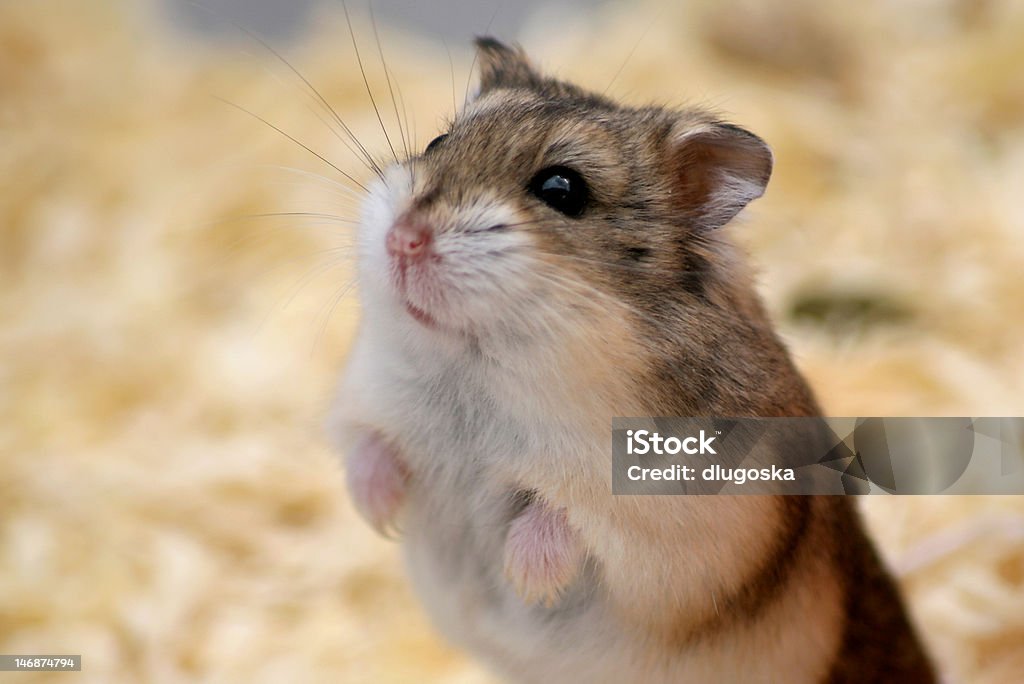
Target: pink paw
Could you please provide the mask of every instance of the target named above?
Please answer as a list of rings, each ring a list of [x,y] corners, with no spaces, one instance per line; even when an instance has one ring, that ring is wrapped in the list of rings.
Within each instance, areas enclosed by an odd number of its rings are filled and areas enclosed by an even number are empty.
[[[357,440],[347,459],[347,480],[350,493],[357,510],[379,534],[386,535],[394,528],[396,519],[404,499],[408,473],[394,449],[388,445],[375,433],[368,433]]]
[[[566,513],[563,509],[556,510],[539,501],[533,501],[511,523],[505,545],[504,566],[506,576],[526,603],[541,602],[551,606],[578,575],[582,561],[582,550],[576,534],[570,527]]]

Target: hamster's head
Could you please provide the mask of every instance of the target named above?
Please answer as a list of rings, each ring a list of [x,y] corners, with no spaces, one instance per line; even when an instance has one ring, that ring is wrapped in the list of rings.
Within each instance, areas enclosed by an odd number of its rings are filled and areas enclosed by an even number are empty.
[[[684,320],[701,308],[716,306],[712,293],[726,265],[718,263],[720,228],[763,191],[772,171],[772,153],[759,137],[698,110],[675,111],[658,107],[632,108],[537,72],[521,51],[487,38],[478,39],[479,94],[427,148],[390,167],[370,189],[359,227],[359,272],[365,307],[426,335],[466,340],[516,340],[517,345],[556,342],[562,333],[605,329],[610,318],[642,312],[635,321]]]

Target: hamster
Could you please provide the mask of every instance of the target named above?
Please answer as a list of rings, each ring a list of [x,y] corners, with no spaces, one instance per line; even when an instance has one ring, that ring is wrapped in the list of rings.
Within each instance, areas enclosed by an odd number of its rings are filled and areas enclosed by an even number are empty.
[[[614,416],[814,416],[821,410],[776,334],[752,287],[743,259],[722,228],[764,190],[772,171],[773,155],[762,139],[705,111],[629,107],[538,72],[520,49],[484,37],[478,40],[479,94],[426,149],[386,169],[366,197],[356,239],[362,318],[333,411],[332,433],[344,453],[352,502],[376,530],[399,533],[412,582],[438,630],[512,682],[934,682],[933,669],[849,498],[761,496],[614,496],[611,489],[610,424]]]

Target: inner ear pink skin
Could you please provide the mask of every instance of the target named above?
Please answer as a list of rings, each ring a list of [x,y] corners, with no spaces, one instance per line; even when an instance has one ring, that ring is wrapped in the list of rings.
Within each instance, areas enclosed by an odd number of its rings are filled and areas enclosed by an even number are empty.
[[[576,578],[579,573],[583,560],[582,548],[577,535],[570,526],[564,509],[554,509],[540,501],[533,501],[511,522],[505,545],[504,565],[505,575],[525,602],[553,605],[562,593]]]
[[[386,535],[394,529],[397,517],[405,497],[408,472],[394,448],[384,442],[380,436],[373,432],[368,432],[357,440],[346,460],[346,474],[349,491],[356,509],[379,534]]]

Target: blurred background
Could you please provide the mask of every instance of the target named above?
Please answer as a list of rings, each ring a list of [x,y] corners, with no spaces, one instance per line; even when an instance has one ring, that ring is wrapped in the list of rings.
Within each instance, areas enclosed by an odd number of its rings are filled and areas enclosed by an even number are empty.
[[[368,148],[384,159],[387,147],[365,89],[341,6],[337,2],[256,1],[0,0],[0,653],[82,653],[82,674],[19,674],[16,681],[145,682],[490,682],[488,674],[436,639],[409,591],[394,544],[377,538],[355,517],[322,426],[357,317],[347,254],[358,199],[340,170],[362,180],[369,174],[326,125],[330,116],[289,64],[313,84]],[[377,30],[396,98],[393,104],[366,4],[351,1],[352,23],[370,86],[393,137],[397,114],[422,147],[467,96],[473,34],[488,31],[521,43],[546,70],[629,102],[708,105],[763,136],[776,150],[776,172],[768,191],[731,230],[759,267],[761,292],[830,415],[1024,415],[1024,5],[1016,0],[866,1],[431,2],[373,1]],[[950,682],[1019,682],[1024,671],[1024,501],[1019,497],[878,497],[862,502],[873,531],[907,592],[915,618]]]

